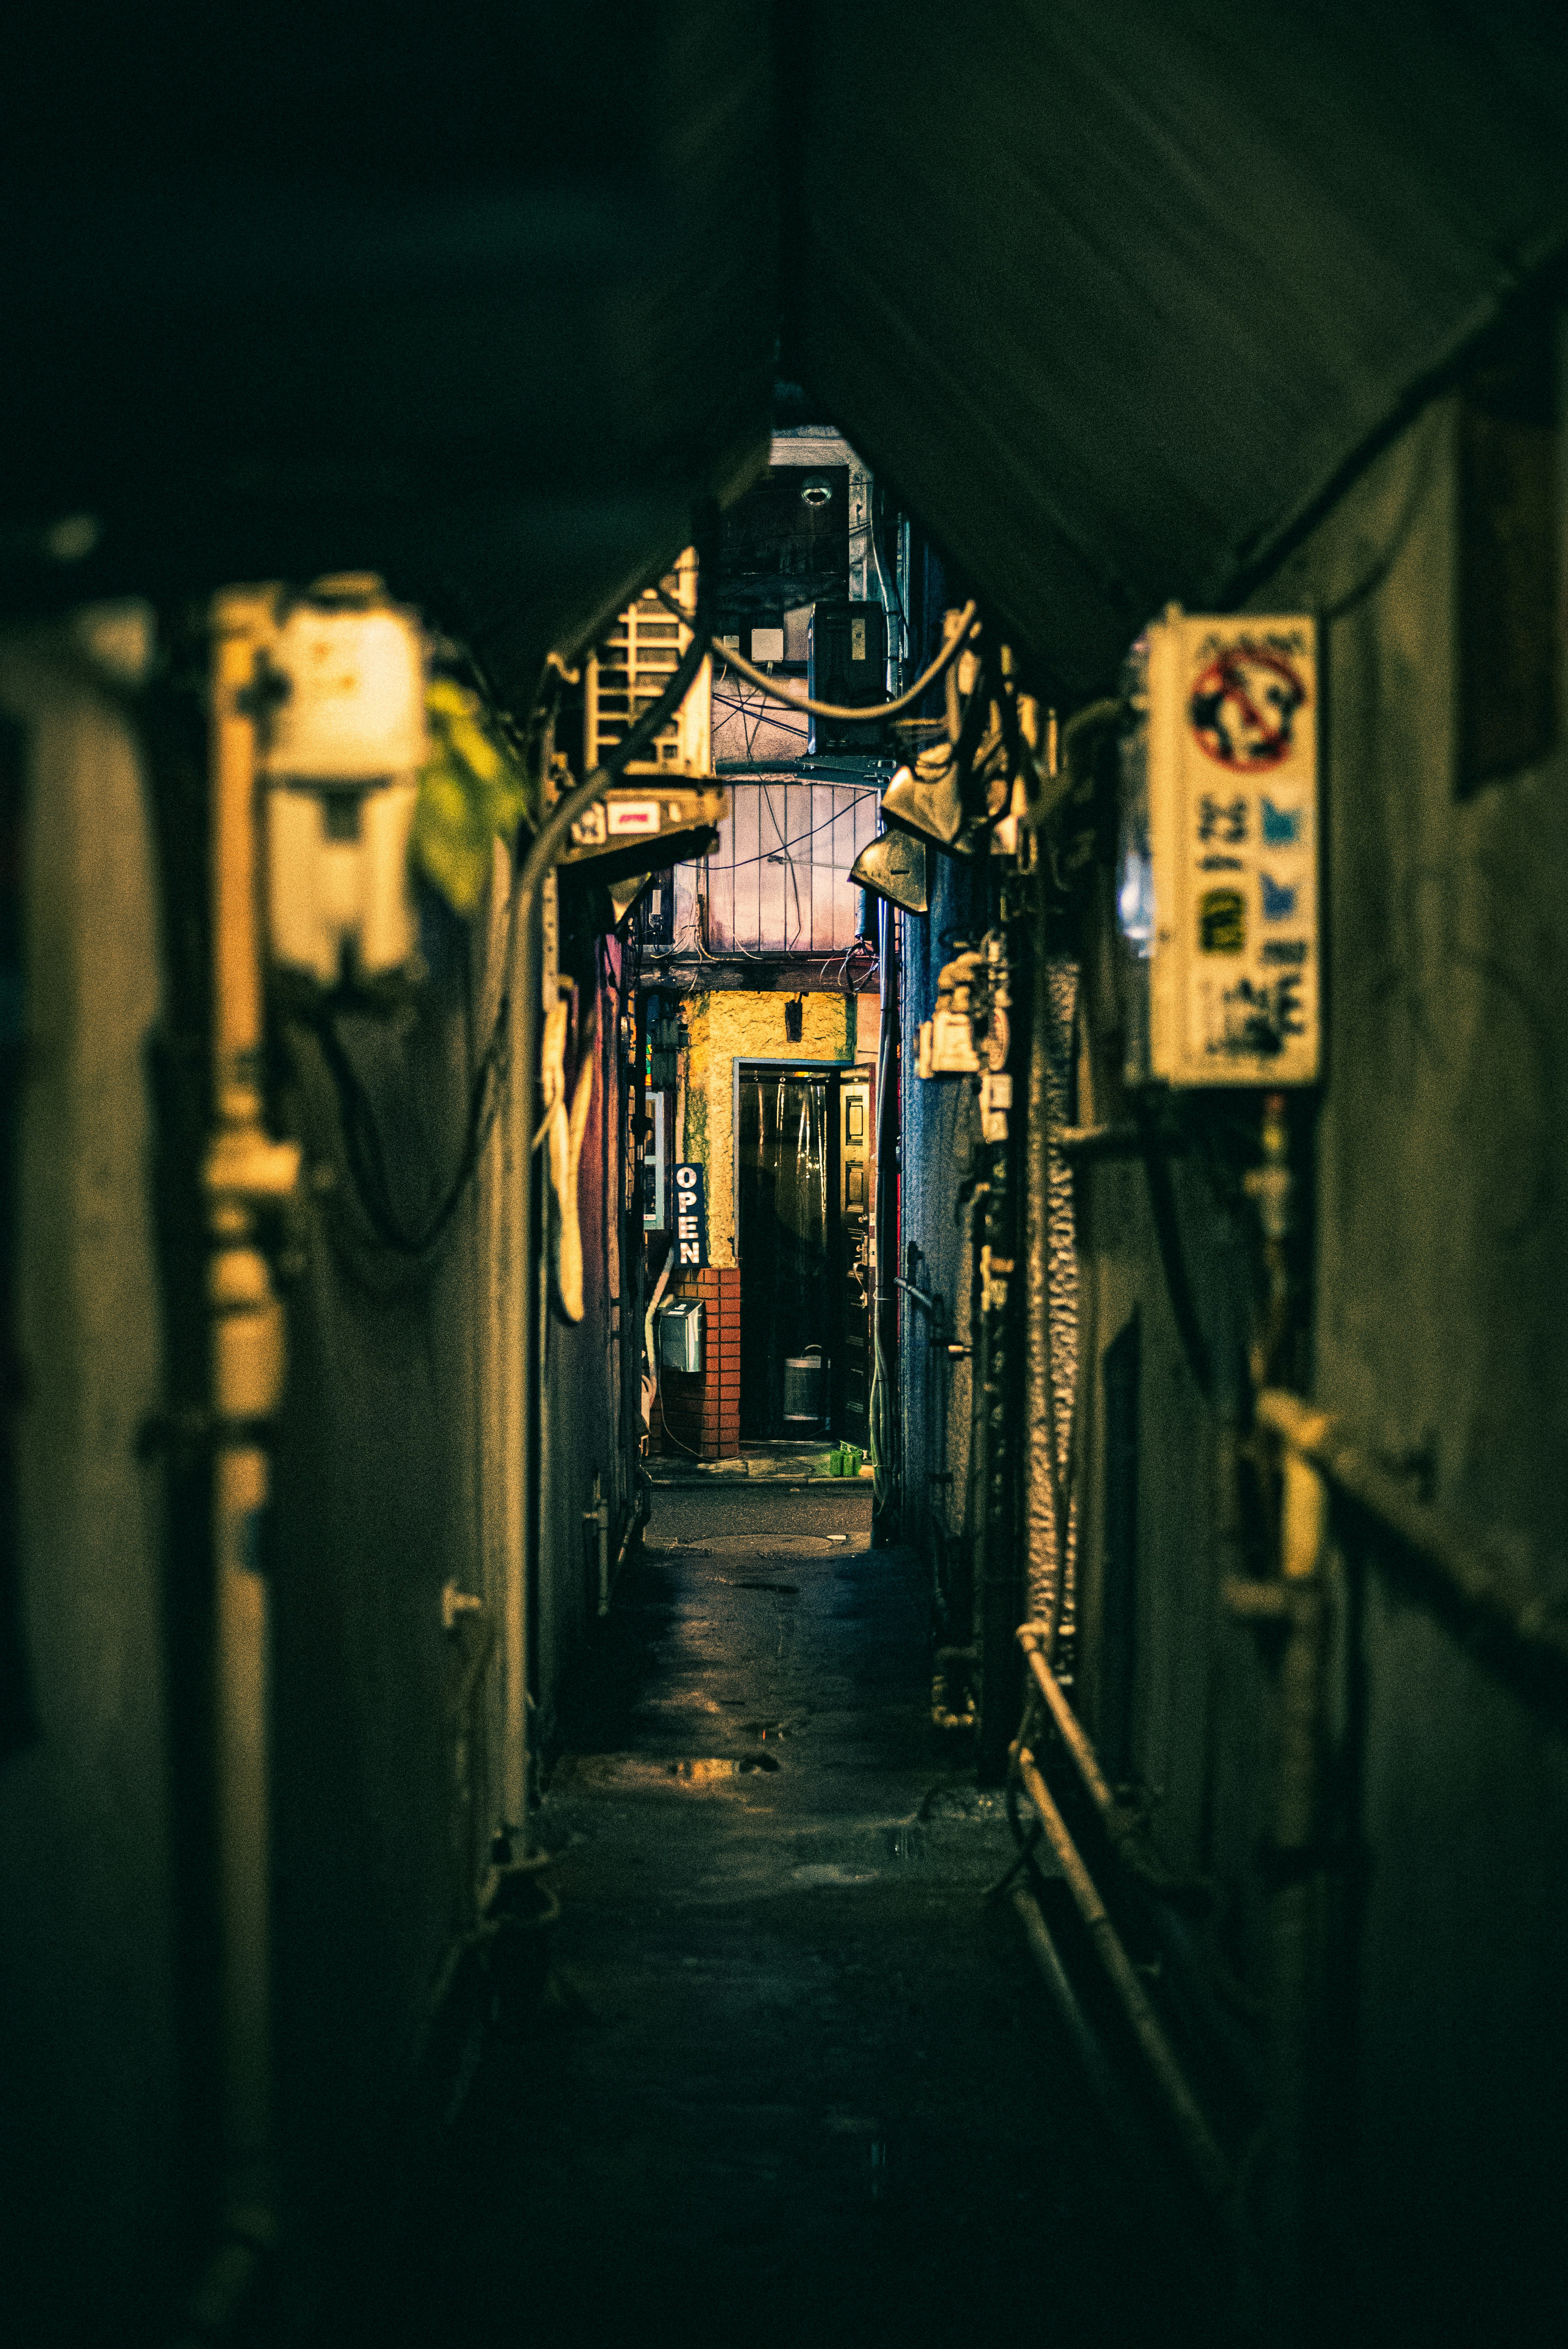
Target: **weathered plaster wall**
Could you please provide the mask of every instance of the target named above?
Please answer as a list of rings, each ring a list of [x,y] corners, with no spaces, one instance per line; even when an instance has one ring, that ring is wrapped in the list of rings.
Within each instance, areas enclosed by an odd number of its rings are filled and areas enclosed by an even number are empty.
[[[18,1342],[24,1378],[19,1421],[21,1631],[36,1734],[0,1767],[0,2251],[7,2327],[18,2340],[129,2340],[173,2287],[185,2186],[166,1681],[161,1467],[140,1440],[163,1406],[163,1367],[152,1184],[154,1137],[145,1058],[160,1008],[158,905],[141,757],[118,695],[92,677],[66,631],[0,644],[0,708],[26,730],[27,1073],[20,1140]]]
[[[852,1062],[857,1057],[858,999],[837,994],[809,993],[803,999],[801,1037],[793,1042],[785,1034],[785,1008],[791,999],[782,994],[736,990],[696,995],[685,1007],[690,1040],[686,1073],[686,1162],[707,1167],[710,1262],[717,1266],[735,1265],[733,1064],[737,1058],[779,1059],[798,1056],[800,1060]]]

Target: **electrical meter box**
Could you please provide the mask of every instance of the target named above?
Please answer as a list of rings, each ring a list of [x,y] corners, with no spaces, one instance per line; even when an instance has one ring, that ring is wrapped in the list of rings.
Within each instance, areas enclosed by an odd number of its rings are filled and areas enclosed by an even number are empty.
[[[856,601],[840,606],[820,602],[812,608],[808,644],[808,688],[810,698],[843,707],[876,706],[887,698],[887,617],[881,604]],[[812,718],[810,747],[814,755],[835,750],[864,750],[872,746],[877,729]]]
[[[418,917],[407,862],[420,771],[428,754],[425,713],[426,646],[416,616],[389,601],[377,577],[346,573],[317,581],[308,594],[287,604],[259,657],[257,688],[265,710],[259,761],[267,806],[267,905],[272,951],[280,965],[331,988],[346,974],[356,980],[381,980],[411,966],[418,943]]]
[[[659,1316],[659,1352],[661,1364],[669,1370],[696,1374],[703,1370],[703,1302],[697,1299],[678,1298],[662,1306]]]
[[[1181,1087],[1303,1085],[1318,1080],[1321,1060],[1317,646],[1310,616],[1191,616],[1173,608],[1133,647],[1126,684],[1135,722],[1122,740],[1118,909],[1130,985],[1127,1079]]]

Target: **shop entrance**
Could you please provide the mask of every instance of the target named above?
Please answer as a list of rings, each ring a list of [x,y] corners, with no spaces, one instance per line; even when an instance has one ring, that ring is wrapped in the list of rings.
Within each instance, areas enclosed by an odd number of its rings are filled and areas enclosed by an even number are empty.
[[[872,1185],[871,1071],[862,1067],[795,1061],[735,1062],[736,1241],[741,1277],[741,1440],[755,1443],[833,1438],[865,1446],[869,1442]]]

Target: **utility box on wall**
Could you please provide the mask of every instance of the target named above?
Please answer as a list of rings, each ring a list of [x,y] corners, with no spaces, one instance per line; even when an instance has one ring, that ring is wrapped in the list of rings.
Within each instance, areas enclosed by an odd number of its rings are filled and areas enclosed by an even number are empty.
[[[813,609],[809,636],[809,690],[810,698],[841,707],[873,707],[886,698],[887,636],[885,614],[880,603],[855,602],[841,605],[819,603]],[[875,728],[813,718],[810,722],[810,749],[814,755],[837,749],[862,752],[874,747]]]
[[[659,1318],[660,1361],[665,1368],[689,1374],[700,1373],[704,1368],[703,1352],[704,1308],[701,1299],[677,1298],[662,1306]]]
[[[1123,740],[1119,916],[1130,979],[1127,1078],[1177,1086],[1292,1086],[1316,1081],[1321,1061],[1316,626],[1309,616],[1192,617],[1173,610],[1149,629],[1131,657],[1130,688],[1137,722]]]

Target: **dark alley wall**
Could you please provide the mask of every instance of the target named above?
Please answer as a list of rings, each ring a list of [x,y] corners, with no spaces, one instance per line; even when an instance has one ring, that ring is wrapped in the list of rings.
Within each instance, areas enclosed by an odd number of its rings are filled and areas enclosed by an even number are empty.
[[[20,1676],[35,1718],[0,1769],[0,2060],[5,2299],[28,2340],[136,2340],[167,2323],[211,2222],[216,2179],[217,1955],[209,1744],[201,1206],[195,1174],[204,1140],[201,1006],[181,997],[193,905],[178,903],[170,959],[170,840],[189,823],[169,727],[153,723],[151,609],[128,605],[0,639],[0,702],[25,742],[28,1081],[21,1099],[17,1333],[26,1380],[19,1422]],[[289,1374],[263,1549],[273,1596],[274,2014],[283,2203],[295,2306],[405,2118],[450,1969],[493,1883],[491,1837],[507,1824],[507,1681],[532,1670],[536,1744],[597,1605],[596,1546],[582,1521],[600,1470],[618,1547],[631,1495],[618,1453],[608,1216],[621,1172],[613,957],[591,942],[578,1019],[598,1073],[581,1170],[584,1315],[573,1325],[544,1304],[545,1437],[534,1616],[516,1645],[524,1570],[518,1402],[528,1275],[511,1212],[532,1104],[508,1087],[449,1226],[428,1249],[392,1246],[388,1229],[417,1232],[462,1163],[475,1067],[508,985],[510,860],[498,843],[489,900],[467,926],[431,898],[423,906],[424,981],[400,1009],[273,1012],[273,1114],[305,1148],[303,1199],[277,1237],[288,1319]],[[195,887],[202,887],[201,707],[194,703]],[[193,1263],[195,1321],[176,1309]]]
[[[1538,335],[1510,343],[1459,388],[1429,405],[1256,594],[1251,608],[1316,613],[1323,632],[1325,904],[1331,942],[1326,1084],[1293,1103],[1301,1343],[1277,1371],[1389,1463],[1412,1492],[1484,1536],[1519,1566],[1548,1610],[1568,1602],[1568,1108],[1558,1032],[1568,962],[1568,756],[1552,730],[1551,667],[1564,658],[1552,576],[1566,576],[1559,408],[1541,407]],[[1568,2029],[1557,1979],[1568,1897],[1558,1859],[1568,1829],[1568,1754],[1560,1710],[1502,1651],[1479,1640],[1389,1537],[1346,1507],[1335,1513],[1328,1568],[1331,1621],[1321,1847],[1314,1865],[1314,2170],[1306,2193],[1311,2290],[1387,2337],[1494,2338],[1493,2326],[1533,2333],[1566,2172],[1559,2116],[1568,2097]],[[1077,1165],[1078,1337],[1085,1360],[1071,1476],[1080,1533],[1076,1631],[1060,1656],[1109,1776],[1146,1807],[1160,1862],[1203,1891],[1186,1923],[1173,1911],[1169,1935],[1243,2101],[1267,2104],[1270,2003],[1281,1979],[1269,1859],[1280,1737],[1280,1651],[1222,1605],[1222,1581],[1241,1568],[1219,1498],[1247,1419],[1258,1226],[1238,1174],[1258,1160],[1260,1095],[1196,1095],[1177,1105],[1168,1164],[1180,1259],[1193,1291],[1213,1390],[1207,1400],[1172,1309],[1147,1180],[1138,1155],[1090,1157]],[[901,919],[902,1253],[897,1270],[944,1302],[939,1340],[970,1338],[970,1210],[965,1203],[977,1130],[973,1080],[915,1081],[917,1027],[934,1009],[936,970],[985,926],[969,863],[934,854],[927,917]],[[903,1525],[930,1561],[940,1638],[965,1644],[970,1364],[932,1343],[932,1315],[900,1293]],[[1112,1126],[1128,1117],[1109,865],[1079,902],[1077,944],[1084,953],[1074,1123]],[[1274,2195],[1277,2151],[1259,2139],[1250,2157],[1260,2213]]]
[[[1325,633],[1326,896],[1332,947],[1327,1078],[1315,1126],[1314,1351],[1307,1391],[1439,1506],[1503,1544],[1553,1607],[1565,1599],[1567,1208],[1560,1177],[1568,1114],[1558,1042],[1568,896],[1568,760],[1562,749],[1470,789],[1460,752],[1469,698],[1497,682],[1477,672],[1461,600],[1478,521],[1465,504],[1468,394],[1429,407],[1254,599],[1253,609],[1318,611]],[[1463,2339],[1531,2322],[1560,2207],[1568,2038],[1557,1975],[1568,1909],[1560,1864],[1568,1808],[1563,1726],[1433,1606],[1389,1539],[1342,1515],[1336,1526],[1329,1886],[1321,1986],[1338,2031],[1322,2050],[1335,2131],[1326,2155],[1374,2302],[1406,2320],[1418,2305]],[[1255,1999],[1269,1987],[1260,1871],[1276,1722],[1274,1673],[1255,1635],[1219,1611],[1214,1512],[1216,1421],[1195,1393],[1171,1315],[1140,1167],[1088,1167],[1078,1176],[1086,1340],[1097,1363],[1086,1458],[1080,1702],[1097,1734],[1126,1747],[1109,1764],[1155,1795],[1155,1840],[1171,1865],[1218,1879],[1212,1955]],[[1212,1351],[1233,1353],[1238,1247],[1198,1165],[1175,1162],[1178,1219]],[[1135,1329],[1136,1552],[1116,1556],[1107,1398]]]
[[[1330,611],[1327,902],[1333,926],[1331,1063],[1318,1139],[1315,1397],[1349,1420],[1461,1521],[1488,1531],[1516,1557],[1549,1609],[1568,1600],[1568,1097],[1560,1042],[1568,950],[1568,755],[1561,744],[1477,788],[1464,773],[1466,706],[1522,686],[1491,673],[1463,597],[1489,519],[1472,509],[1467,447],[1479,390],[1434,406],[1378,465],[1268,592],[1274,605],[1317,604]],[[1346,1528],[1343,1588],[1351,1627],[1340,1729],[1363,1901],[1356,1976],[1364,2058],[1357,2085],[1357,2182],[1369,2237],[1406,2234],[1433,2254],[1435,2293],[1456,2265],[1497,2317],[1540,2285],[1540,2250],[1555,2233],[1565,2175],[1559,2127],[1568,2091],[1568,2029],[1559,1981],[1568,1898],[1559,1857],[1568,1828],[1568,1754],[1562,1731],[1416,1599],[1384,1542]],[[1550,606],[1522,615],[1551,664],[1563,657]],[[1563,579],[1563,466],[1550,523]],[[1542,513],[1513,516],[1526,539]],[[1485,2259],[1466,2258],[1461,2225]]]

